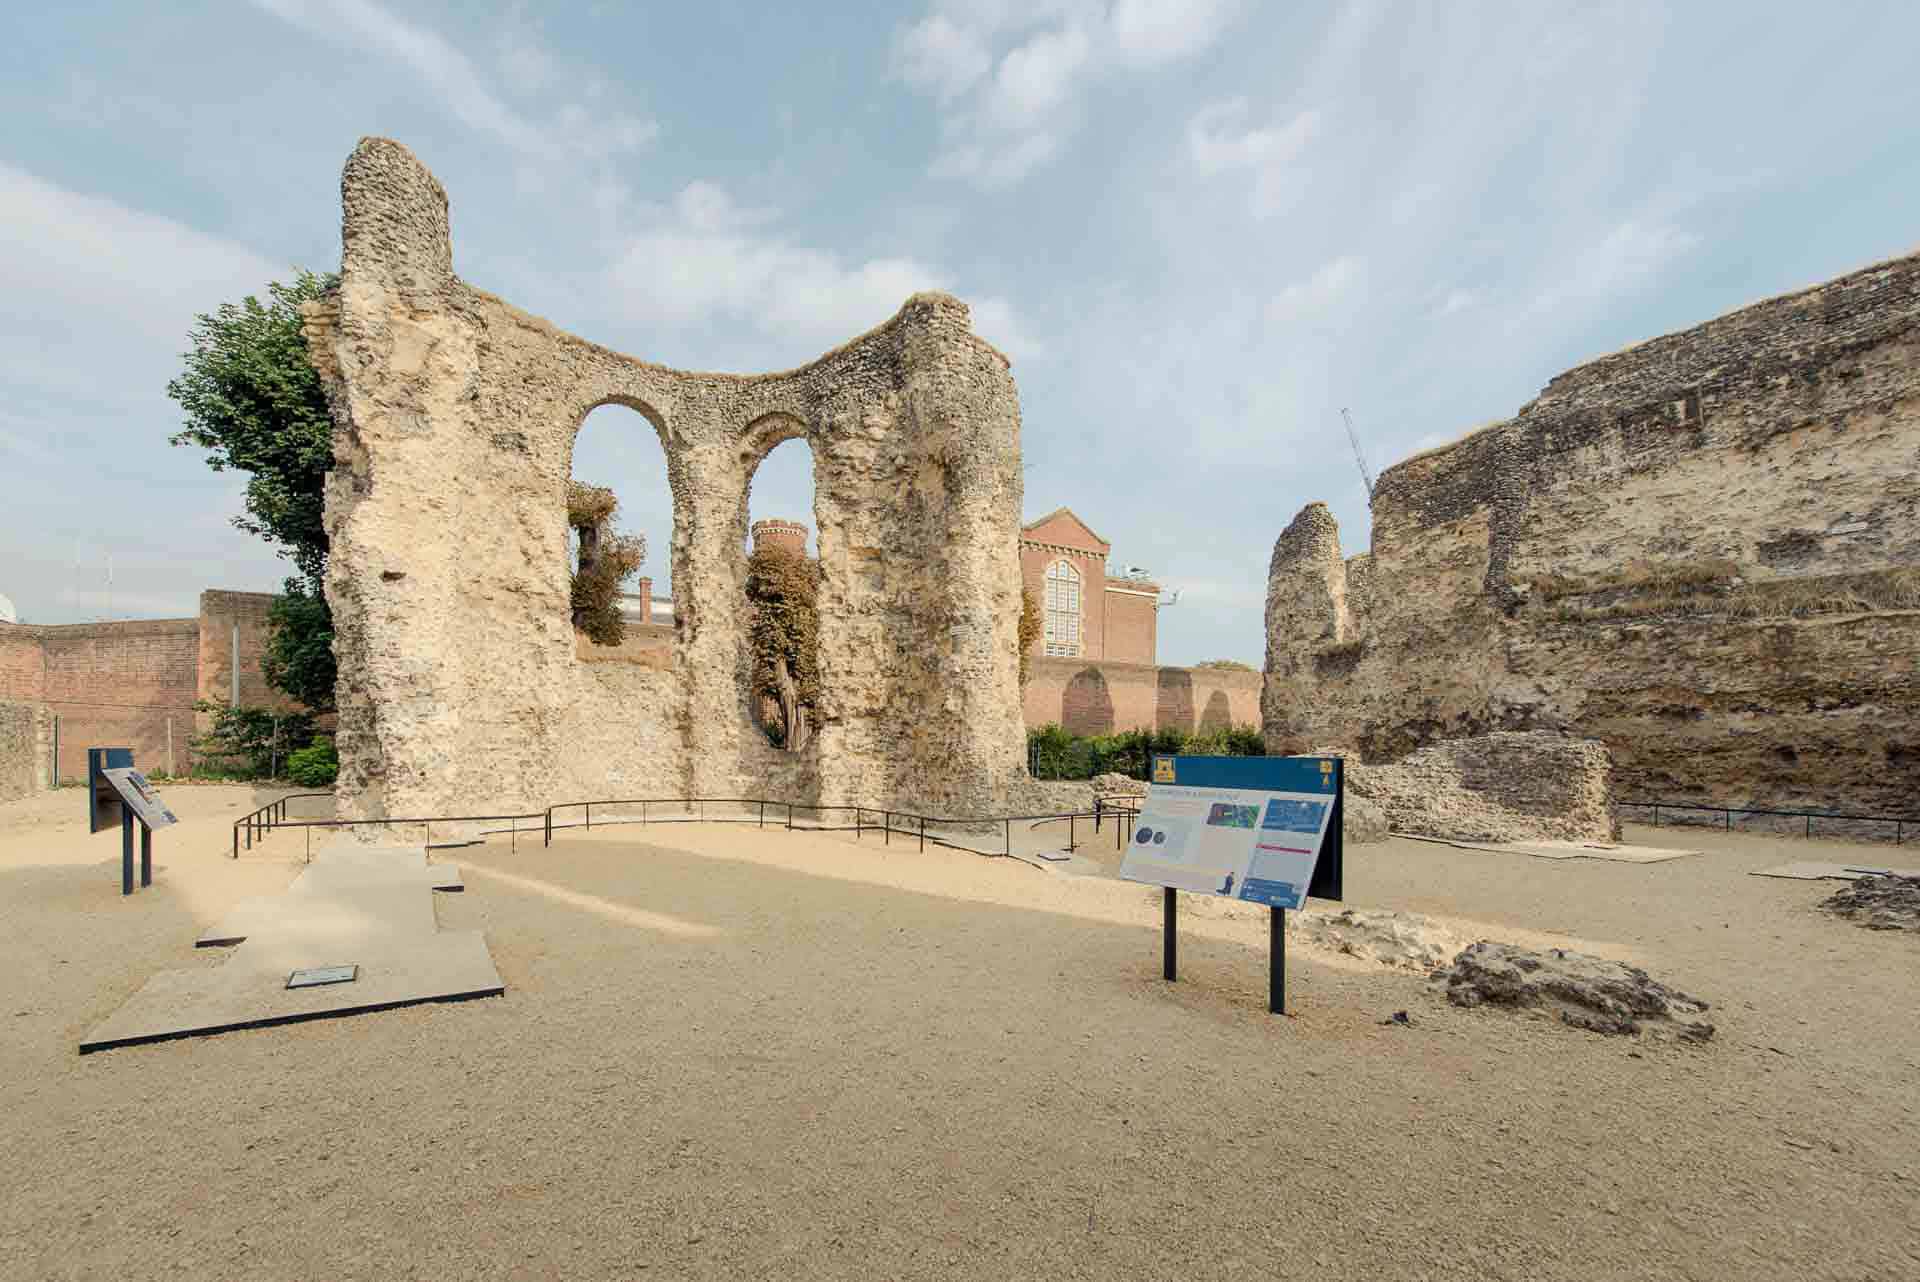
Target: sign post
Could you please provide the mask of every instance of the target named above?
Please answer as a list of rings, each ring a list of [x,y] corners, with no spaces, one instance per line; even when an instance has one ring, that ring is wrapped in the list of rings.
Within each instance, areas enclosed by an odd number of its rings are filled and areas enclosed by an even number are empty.
[[[1302,907],[1307,897],[1340,900],[1343,890],[1343,761],[1332,757],[1215,757],[1153,756],[1147,798],[1131,825],[1120,877],[1163,887],[1163,976],[1170,982],[1177,977],[1177,893],[1182,890],[1265,904],[1270,908],[1270,1012],[1285,1014],[1285,912]]]
[[[122,837],[122,896],[132,894],[134,887],[134,826],[136,819],[140,827],[140,886],[150,886],[152,878],[152,829],[156,826],[167,826],[177,822],[177,818],[166,806],[145,776],[130,766],[117,766],[99,770],[99,776],[113,789],[119,803]]]

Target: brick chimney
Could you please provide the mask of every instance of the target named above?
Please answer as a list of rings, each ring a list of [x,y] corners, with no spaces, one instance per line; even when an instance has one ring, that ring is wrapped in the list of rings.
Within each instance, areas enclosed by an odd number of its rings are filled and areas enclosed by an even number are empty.
[[[652,581],[650,577],[640,577],[637,583],[638,606],[640,615],[639,622],[643,624],[651,624],[653,620],[652,599]]]
[[[804,556],[808,529],[804,524],[780,519],[769,519],[756,522],[750,527],[754,552],[769,546],[782,546],[797,556]]]

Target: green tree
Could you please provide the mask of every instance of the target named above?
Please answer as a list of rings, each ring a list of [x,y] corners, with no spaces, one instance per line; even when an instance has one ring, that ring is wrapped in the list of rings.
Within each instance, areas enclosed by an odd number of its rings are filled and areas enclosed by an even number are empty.
[[[185,426],[169,440],[206,449],[212,470],[248,472],[243,514],[234,518],[235,526],[273,542],[299,573],[285,583],[286,600],[275,607],[263,670],[272,685],[319,712],[333,709],[332,622],[322,588],[328,543],[324,525],[324,479],[332,464],[332,422],[318,374],[310,362],[299,308],[337,285],[338,276],[301,270],[291,284],[270,281],[266,305],[253,295],[196,318],[182,374],[168,384],[168,393],[186,412]]]

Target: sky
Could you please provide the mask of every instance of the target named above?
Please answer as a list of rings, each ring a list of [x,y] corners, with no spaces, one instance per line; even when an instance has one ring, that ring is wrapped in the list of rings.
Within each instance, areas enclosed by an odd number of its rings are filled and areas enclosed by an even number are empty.
[[[1274,539],[1305,503],[1328,502],[1349,555],[1368,547],[1366,491],[1339,417],[1348,408],[1372,470],[1513,413],[1561,370],[1634,342],[1920,247],[1920,6],[1903,3],[1252,3],[1233,0],[1076,0],[911,4],[437,4],[371,0],[262,0],[152,5],[74,2],[9,8],[0,29],[0,564],[0,590],[31,623],[190,615],[202,588],[275,589],[289,565],[235,527],[241,477],[209,471],[202,450],[168,445],[182,418],[167,394],[196,315],[339,258],[339,169],[360,136],[384,134],[413,148],[449,191],[456,270],[463,279],[604,345],[677,367],[750,371],[792,368],[890,317],[914,290],[944,288],[970,303],[976,331],[1009,354],[1020,394],[1026,519],[1067,505],[1112,544],[1116,568],[1142,566],[1179,597],[1161,612],[1161,662],[1262,661],[1264,581]],[[608,407],[582,426],[575,475],[615,487],[663,595],[671,508],[659,444],[636,414]],[[771,454],[754,479],[751,513],[812,521],[808,447],[793,441]]]

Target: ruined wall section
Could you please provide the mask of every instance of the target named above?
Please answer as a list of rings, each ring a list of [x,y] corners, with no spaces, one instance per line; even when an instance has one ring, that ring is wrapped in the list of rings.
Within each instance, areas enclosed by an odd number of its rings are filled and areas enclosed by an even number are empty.
[[[1281,537],[1270,582],[1268,720],[1270,740],[1303,733],[1389,761],[1427,742],[1503,729],[1552,728],[1605,739],[1614,753],[1620,794],[1908,810],[1920,782],[1920,677],[1920,328],[1920,258],[1898,259],[1620,352],[1561,375],[1516,416],[1388,469],[1375,489],[1372,553],[1349,564],[1344,614],[1330,606],[1338,588],[1303,595],[1302,585],[1329,575],[1324,552]],[[1335,631],[1347,648],[1330,663]]]
[[[407,150],[387,140],[364,139],[343,175],[344,267],[338,294],[308,308],[308,337],[336,414],[335,463],[328,490],[329,588],[339,640],[341,793],[352,814],[450,814],[483,798],[495,809],[611,795],[773,795],[805,800],[991,810],[1022,764],[1016,657],[1019,409],[1006,359],[971,333],[965,304],[942,294],[914,295],[891,321],[800,370],[760,376],[686,373],[636,360],[569,335],[452,276],[445,192]],[[570,620],[564,499],[575,433],[590,410],[623,404],[662,439],[676,512],[670,550],[678,621],[669,665],[581,661]],[[819,733],[803,754],[777,753],[754,725],[747,697],[746,488],[762,457],[795,436],[813,449],[822,591],[821,657],[825,688]]]
[[[43,703],[0,699],[0,803],[26,798],[52,788],[53,712]]]

